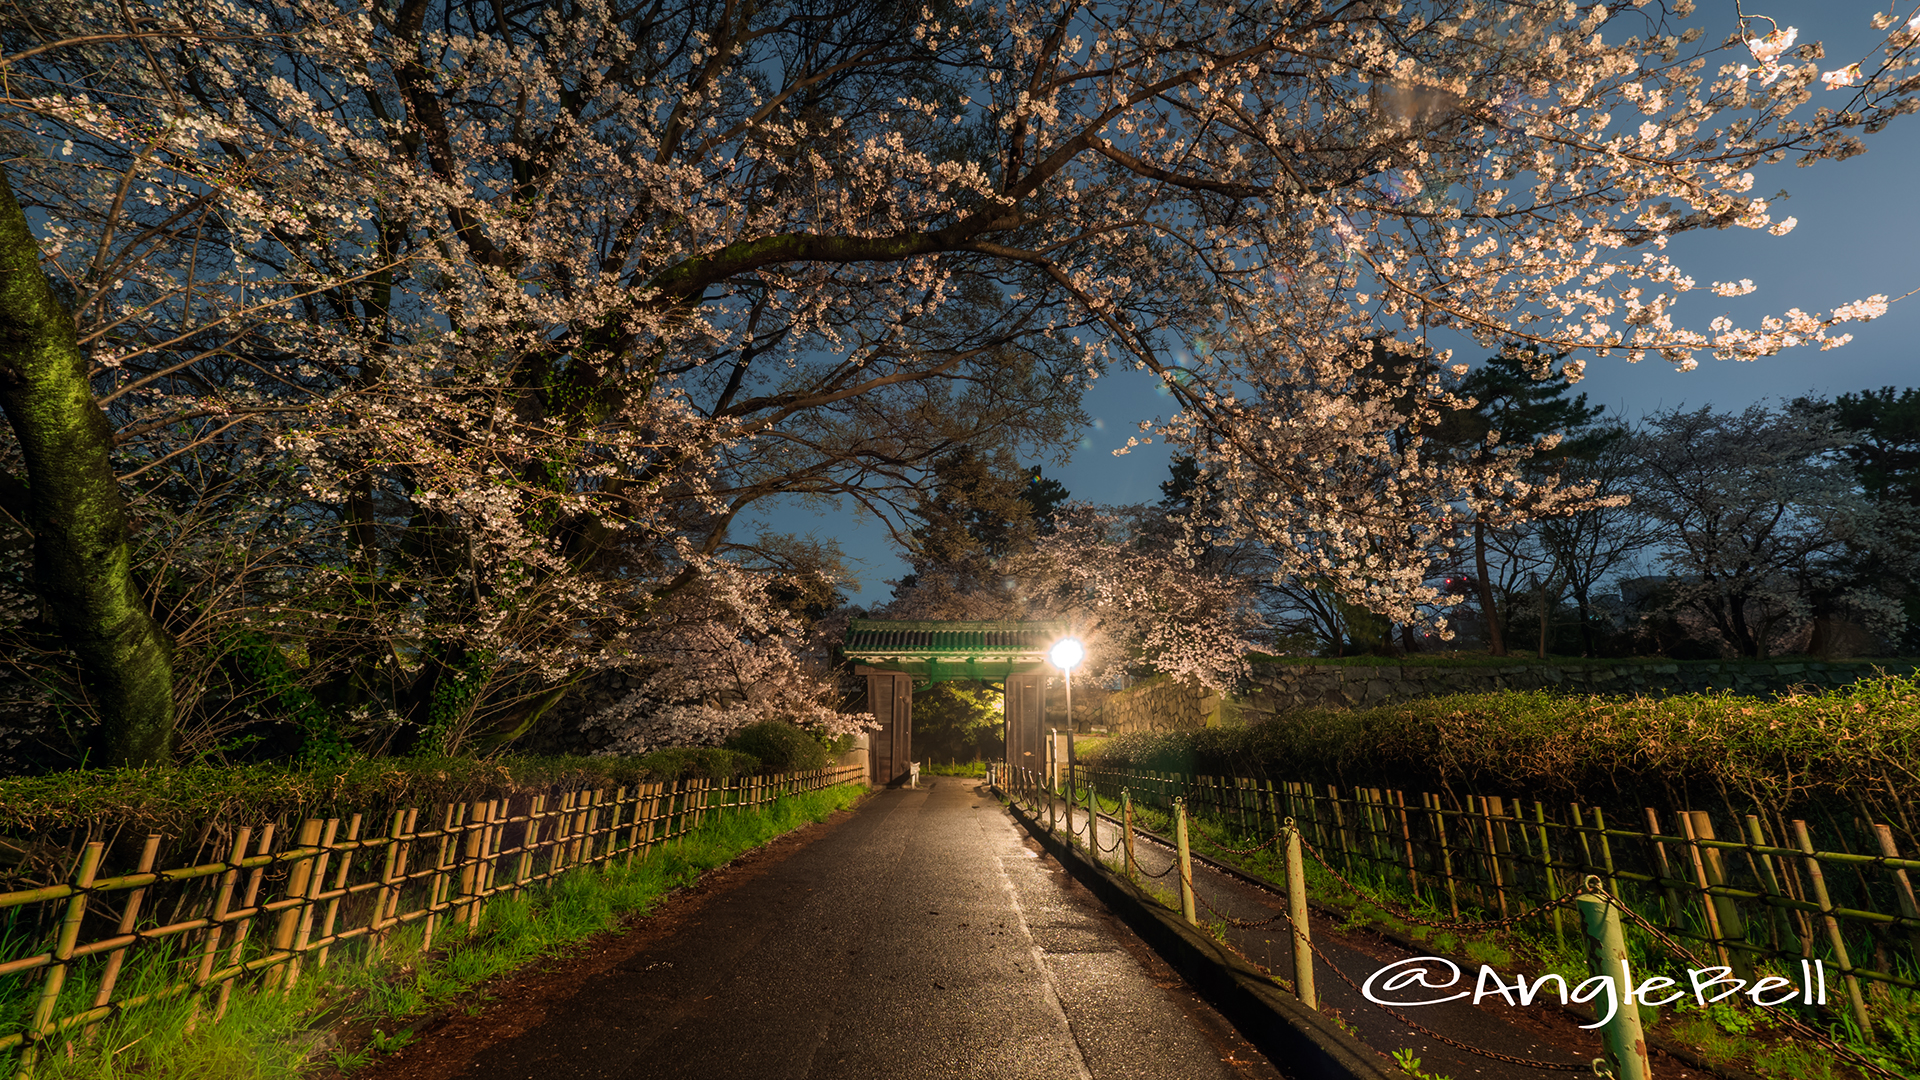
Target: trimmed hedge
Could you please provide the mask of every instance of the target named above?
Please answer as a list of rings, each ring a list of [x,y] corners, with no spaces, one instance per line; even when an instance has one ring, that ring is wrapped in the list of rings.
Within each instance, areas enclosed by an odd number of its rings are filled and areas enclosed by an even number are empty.
[[[1602,805],[1702,806],[1713,800],[1764,808],[1822,807],[1889,824],[1920,840],[1920,678],[1885,675],[1822,692],[1761,698],[1721,693],[1639,697],[1570,696],[1540,690],[1440,696],[1365,710],[1303,710],[1239,728],[1120,735],[1082,756],[1091,763],[1173,772],[1194,772],[1451,793],[1511,794],[1560,801],[1576,798]]]
[[[725,748],[673,748],[638,757],[553,757],[507,756],[486,760],[460,757],[419,757],[358,760],[336,765],[271,764],[70,771],[43,776],[0,779],[0,834],[15,836],[77,828],[117,828],[130,835],[158,832],[176,836],[209,822],[244,817],[250,822],[363,814],[375,820],[394,809],[481,800],[526,793],[558,795],[566,792],[691,777],[726,778],[763,771],[763,763],[753,755]]]

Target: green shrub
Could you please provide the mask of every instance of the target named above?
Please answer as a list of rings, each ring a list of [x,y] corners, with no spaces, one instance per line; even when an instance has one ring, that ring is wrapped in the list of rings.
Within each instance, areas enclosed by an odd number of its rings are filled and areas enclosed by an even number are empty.
[[[685,777],[728,778],[760,768],[754,757],[719,748],[668,749],[641,757],[541,757],[509,755],[489,759],[426,756],[305,763],[77,770],[40,776],[0,779],[0,836],[24,836],[110,824],[133,836],[151,832],[191,836],[202,822],[244,819],[249,822],[349,815],[357,811],[378,822],[394,809],[534,794],[558,794]]]
[[[1559,801],[1576,796],[1613,805],[1687,807],[1725,801],[1801,812],[1815,806],[1838,807],[1872,821],[1917,822],[1912,778],[1920,775],[1920,678],[1884,675],[1825,692],[1747,698],[1723,693],[1636,697],[1571,696],[1539,690],[1439,696],[1365,710],[1304,709],[1240,728],[1122,734],[1082,757],[1091,764],[1180,773],[1228,774],[1341,786],[1381,786],[1409,791],[1513,793]]]
[[[722,747],[674,747],[654,751],[637,759],[652,779],[667,780],[688,777],[727,779],[762,771],[762,762],[754,755]]]
[[[817,738],[793,724],[777,720],[769,720],[742,727],[726,740],[726,749],[754,756],[765,769],[775,772],[817,770],[826,768],[830,763],[829,751]]]

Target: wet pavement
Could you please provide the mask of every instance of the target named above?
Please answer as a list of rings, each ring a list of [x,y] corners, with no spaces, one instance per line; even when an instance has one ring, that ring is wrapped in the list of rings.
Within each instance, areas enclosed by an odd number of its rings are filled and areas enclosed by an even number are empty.
[[[524,1030],[459,1055],[460,1064],[437,1075],[509,1080],[586,1080],[592,1078],[960,1077],[999,1080],[1069,1080],[1274,1078],[1282,1075],[1255,1054],[1052,861],[1042,855],[982,783],[969,779],[937,778],[917,789],[881,791],[772,866],[709,897],[669,933],[581,980],[576,990]]]

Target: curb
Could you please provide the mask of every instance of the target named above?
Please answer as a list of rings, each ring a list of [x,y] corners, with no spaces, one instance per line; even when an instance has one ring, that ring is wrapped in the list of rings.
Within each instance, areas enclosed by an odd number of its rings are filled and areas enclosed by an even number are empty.
[[[1244,1038],[1286,1074],[1305,1080],[1408,1080],[1407,1074],[1388,1064],[1379,1052],[1338,1028],[1330,1018],[1307,1008],[1240,957],[1163,907],[1135,885],[1087,857],[1038,825],[1037,820],[1011,800],[1004,804],[1053,857],[1117,915],[1237,1029]]]

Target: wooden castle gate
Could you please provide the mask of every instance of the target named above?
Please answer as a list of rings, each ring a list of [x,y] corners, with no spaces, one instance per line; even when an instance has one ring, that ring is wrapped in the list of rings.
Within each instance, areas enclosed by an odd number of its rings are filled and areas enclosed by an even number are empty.
[[[974,680],[1002,686],[1004,698],[1004,742],[1007,762],[1041,769],[1046,759],[1042,723],[1048,649],[1070,632],[1066,622],[852,620],[843,652],[858,663],[854,673],[866,677],[869,708],[880,727],[869,739],[870,773],[875,784],[898,784],[907,777],[912,759],[912,687],[945,681]]]

